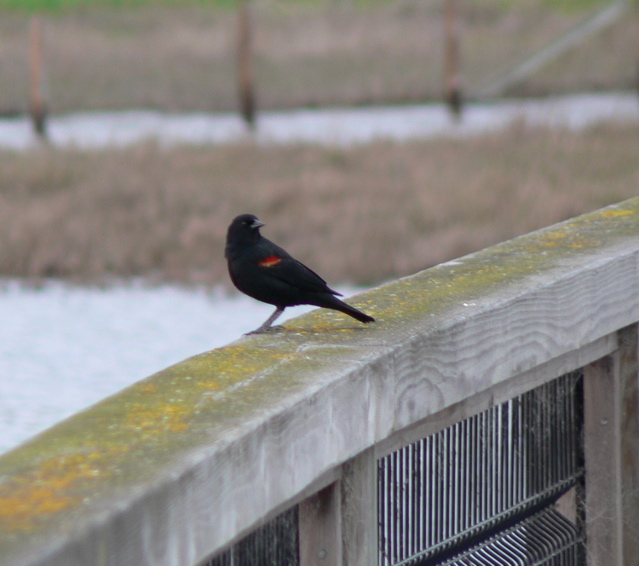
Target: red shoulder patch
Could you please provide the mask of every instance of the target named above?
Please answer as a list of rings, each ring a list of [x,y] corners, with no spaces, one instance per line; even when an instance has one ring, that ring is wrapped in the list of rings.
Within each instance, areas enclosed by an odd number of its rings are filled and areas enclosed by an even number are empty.
[[[277,256],[270,256],[259,262],[259,265],[263,267],[272,267],[278,264],[282,261],[282,258],[281,258]]]

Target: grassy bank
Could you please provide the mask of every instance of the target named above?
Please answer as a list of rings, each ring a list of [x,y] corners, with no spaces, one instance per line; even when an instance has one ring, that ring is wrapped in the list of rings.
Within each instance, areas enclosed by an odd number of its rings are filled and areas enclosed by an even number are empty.
[[[54,10],[55,0],[19,0],[22,6],[51,6],[41,13],[47,98],[51,113],[60,113],[94,109],[153,108],[174,111],[232,111],[236,109],[236,15],[231,0],[146,0],[58,1],[60,8]],[[441,98],[443,47],[442,2],[406,0],[324,1],[275,0],[252,3],[257,103],[260,108],[275,108],[421,101]],[[463,88],[469,88],[509,69],[580,22],[594,6],[590,0],[475,0],[461,3],[461,52]],[[601,33],[510,92],[519,95],[611,88],[633,88],[635,83],[635,29],[632,17]],[[10,9],[0,10],[0,113],[26,112],[29,86],[28,53],[31,11]]]
[[[374,144],[345,150],[306,146],[264,148],[248,144],[228,147],[161,149],[151,144],[120,151],[88,153],[44,149],[26,154],[0,152],[0,275],[37,278],[51,276],[96,282],[110,276],[154,275],[161,280],[227,282],[223,245],[227,225],[238,212],[255,212],[268,224],[264,232],[332,281],[373,282],[404,275],[546,225],[636,195],[639,188],[639,129],[635,127],[604,127],[581,133],[528,130],[522,125],[502,133],[476,139]]]

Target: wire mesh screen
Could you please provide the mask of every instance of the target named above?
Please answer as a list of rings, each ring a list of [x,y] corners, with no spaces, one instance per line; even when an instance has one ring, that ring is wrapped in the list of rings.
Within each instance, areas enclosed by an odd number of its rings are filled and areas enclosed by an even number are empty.
[[[573,372],[401,449],[378,461],[379,564],[383,566],[444,564],[449,565],[494,564],[565,565],[582,563],[583,516],[582,383],[581,372]]]
[[[267,524],[253,532],[222,554],[201,564],[200,566],[299,566],[298,519],[297,505],[281,514]]]

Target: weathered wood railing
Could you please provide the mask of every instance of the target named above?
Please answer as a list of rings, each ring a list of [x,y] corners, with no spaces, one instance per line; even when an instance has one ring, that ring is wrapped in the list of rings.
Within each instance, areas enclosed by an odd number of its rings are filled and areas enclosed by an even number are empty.
[[[297,507],[300,564],[373,565],[388,560],[379,552],[377,495],[379,459],[414,442],[580,368],[583,391],[583,480],[586,553],[590,565],[631,564],[639,554],[639,486],[637,380],[637,324],[639,320],[639,198],[545,229],[388,284],[358,297],[355,302],[378,318],[375,325],[360,326],[335,313],[317,311],[287,323],[283,333],[249,337],[175,365],[77,415],[0,458],[0,563],[9,565],[112,566],[186,566],[216,555],[283,511]]]

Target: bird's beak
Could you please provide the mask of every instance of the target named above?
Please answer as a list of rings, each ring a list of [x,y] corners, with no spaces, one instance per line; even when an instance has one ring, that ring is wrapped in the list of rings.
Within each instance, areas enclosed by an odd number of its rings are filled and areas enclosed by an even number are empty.
[[[266,225],[265,224],[265,223],[257,219],[255,219],[251,225],[250,227],[254,229],[259,228]]]

